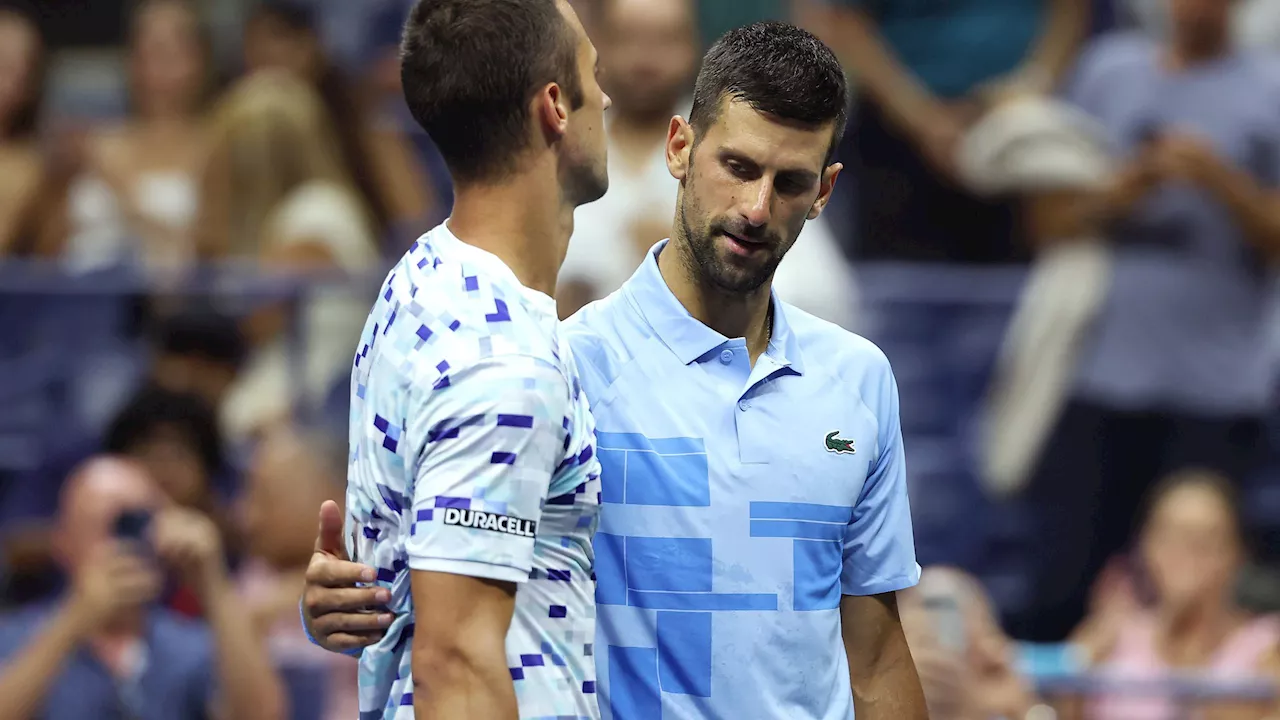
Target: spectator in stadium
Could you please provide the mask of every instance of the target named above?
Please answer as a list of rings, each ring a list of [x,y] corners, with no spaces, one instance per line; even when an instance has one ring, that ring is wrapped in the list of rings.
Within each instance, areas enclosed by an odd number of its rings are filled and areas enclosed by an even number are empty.
[[[0,258],[22,249],[34,241],[36,219],[32,216],[40,199],[39,194],[44,175],[44,163],[36,144],[37,124],[43,86],[44,50],[42,38],[38,27],[32,18],[15,10],[0,8]]]
[[[999,0],[898,2],[891,0],[840,0],[826,12],[807,13],[814,30],[837,50],[858,78],[860,93],[839,157],[853,174],[855,231],[846,250],[862,259],[977,263],[1006,262],[1022,255],[1017,209],[1011,201],[978,199],[956,182],[954,160],[958,142],[990,97],[1013,87],[1048,92],[1069,69],[1088,28],[1089,4],[1080,0]]]
[[[248,559],[240,572],[242,594],[259,636],[267,640],[273,660],[280,669],[291,686],[295,716],[331,720],[349,720],[358,716],[357,662],[351,657],[327,652],[310,643],[298,621],[299,592],[314,546],[315,507],[329,500],[344,502],[347,461],[347,438],[318,431],[282,426],[267,433],[256,449],[246,480],[246,491],[240,501],[240,514],[247,542]],[[324,690],[303,699],[305,687],[317,685]]]
[[[147,0],[136,7],[129,26],[129,115],[121,124],[92,132],[86,143],[82,172],[67,190],[68,232],[61,252],[75,268],[137,262],[161,272],[185,268],[193,259],[192,223],[196,219],[198,198],[196,177],[207,147],[203,116],[211,85],[210,46],[195,8],[189,0]]]
[[[220,530],[229,563],[234,564],[240,550],[239,535],[235,532],[219,489],[231,486],[232,481],[225,461],[223,444],[214,413],[199,397],[150,387],[142,389],[120,412],[107,429],[103,443],[106,452],[133,459],[141,464],[169,501],[211,518]],[[190,617],[201,617],[204,609],[195,590],[183,584],[170,589],[165,601],[170,608]]]
[[[957,569],[935,566],[923,570],[919,586],[899,593],[899,608],[913,659],[919,672],[932,720],[987,720],[991,718],[1028,718],[1037,701],[1030,684],[1014,667],[1011,643],[1001,630],[987,593],[975,578]],[[941,607],[935,607],[931,601],[940,601]]]
[[[1241,47],[1269,50],[1280,49],[1280,5],[1270,0],[1234,0],[1232,4],[1234,37]],[[1125,9],[1133,16],[1144,31],[1155,36],[1168,36],[1170,21],[1166,0],[1119,0]]]
[[[679,184],[667,169],[666,142],[673,114],[688,114],[692,81],[698,65],[697,3],[693,0],[604,0],[595,6],[593,31],[600,49],[602,80],[614,104],[605,116],[609,151],[610,189],[601,200],[581,207],[575,212],[574,232],[560,276],[557,298],[561,317],[567,317],[583,305],[611,293],[629,279],[653,244],[669,236]],[[774,279],[775,285],[786,300],[825,319],[847,326],[853,313],[852,277],[825,222],[822,218],[808,222]]]
[[[669,235],[677,185],[666,167],[665,140],[673,113],[687,114],[698,58],[695,0],[609,0],[597,10],[593,30],[600,53],[601,77],[614,104],[606,117],[609,157],[610,189],[602,199],[575,211],[575,227],[556,293],[565,318],[584,304],[614,291],[631,275],[650,246]]]
[[[241,606],[224,564],[218,531],[207,518],[194,511],[165,506],[142,465],[105,456],[91,460],[75,472],[64,489],[59,512],[57,546],[59,560],[73,580],[67,593],[55,602],[24,609],[0,617],[0,720],[25,720],[36,717],[52,720],[116,717],[191,719],[282,720],[285,716],[281,686]],[[208,610],[208,626],[182,619],[150,604],[162,590],[166,569],[198,589]]]
[[[116,415],[106,432],[102,447],[108,452],[134,458],[145,467],[168,499],[179,505],[216,515],[218,499],[213,490],[216,477],[225,471],[222,440],[213,411],[200,397],[147,386],[141,391]]]
[[[222,499],[234,491],[234,477],[224,460],[222,443],[213,412],[199,397],[169,391],[156,386],[144,386],[114,417],[102,438],[82,438],[76,433],[66,433],[65,445],[49,456],[38,471],[20,475],[4,488],[0,538],[0,565],[8,565],[14,586],[6,589],[13,600],[24,601],[43,597],[58,588],[63,580],[51,565],[55,548],[52,521],[64,481],[77,466],[104,447],[110,452],[132,457],[146,466],[170,500],[213,517],[225,529],[229,528]],[[200,614],[199,605],[191,592],[175,587],[171,606],[194,617]],[[226,534],[233,546],[235,534]]]
[[[1280,621],[1275,617],[1250,617],[1237,606],[1233,596],[1245,558],[1244,542],[1235,506],[1233,485],[1225,478],[1210,471],[1187,470],[1165,478],[1152,493],[1137,552],[1142,578],[1135,585],[1149,587],[1151,601],[1135,608],[1123,583],[1114,589],[1118,595],[1104,601],[1076,632],[1074,639],[1094,667],[1105,676],[1141,681],[1159,679],[1176,671],[1193,670],[1214,679],[1235,680],[1263,675],[1267,659],[1280,642]],[[1173,699],[1147,694],[1104,696],[1087,702],[1089,720],[1160,720],[1174,715]],[[1252,717],[1258,717],[1264,708],[1255,708]],[[1232,707],[1237,713],[1248,709]]]
[[[345,273],[359,278],[372,269],[377,259],[373,224],[342,158],[322,102],[310,87],[285,72],[258,72],[237,84],[220,103],[213,121],[214,148],[204,190],[209,223],[208,251],[215,255],[255,259],[268,268],[292,275]],[[367,312],[367,296],[347,286],[313,289],[302,303],[299,314],[305,344],[300,371],[293,366],[287,335],[287,311],[275,303],[252,314],[244,328],[250,351],[243,374],[238,377],[222,408],[223,426],[233,441],[245,440],[265,424],[284,417],[294,408],[292,392],[309,407],[319,406],[336,382],[346,382],[351,355]]]
[[[327,57],[311,8],[298,0],[267,0],[252,13],[245,28],[245,66],[251,72],[266,69],[285,69],[315,88],[329,117],[346,171],[369,211],[376,236],[381,239],[392,233],[399,235],[407,228],[418,234],[435,205],[425,173],[402,133],[393,127],[374,125],[368,108],[375,99],[370,93],[356,93],[337,66]]]
[[[215,410],[220,408],[235,379],[246,353],[242,333],[233,319],[208,307],[192,306],[158,320],[152,334],[152,356],[149,380],[157,386],[176,393],[188,393],[198,397]]]
[[[1094,117],[1105,131],[1119,167],[1108,190],[1044,199],[1031,208],[1044,243],[1074,238],[1104,237],[1111,252],[1110,288],[1082,349],[1070,397],[1042,453],[1028,488],[1028,502],[1041,513],[1032,551],[1033,597],[1025,610],[1008,619],[1015,637],[1046,641],[1062,640],[1083,615],[1087,589],[1108,558],[1122,549],[1130,537],[1141,501],[1160,477],[1185,467],[1206,467],[1242,483],[1265,455],[1262,415],[1267,411],[1271,384],[1265,323],[1270,303],[1269,265],[1280,250],[1280,77],[1269,58],[1235,49],[1231,39],[1231,4],[1220,0],[1167,0],[1173,27],[1165,41],[1134,33],[1101,37],[1085,53],[1067,91],[1068,99]]]

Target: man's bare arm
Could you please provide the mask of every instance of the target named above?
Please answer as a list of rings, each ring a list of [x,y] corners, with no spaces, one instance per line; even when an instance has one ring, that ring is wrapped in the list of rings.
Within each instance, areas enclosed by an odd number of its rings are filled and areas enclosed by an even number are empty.
[[[449,720],[453,718],[467,718],[471,720],[515,720],[518,716],[517,702],[505,652],[505,641],[514,610],[515,585],[511,583],[440,572],[412,571],[411,581],[415,620],[412,654],[415,717],[419,720]]]
[[[0,706],[0,720],[29,720],[36,717],[64,664],[77,648],[85,634],[85,623],[78,611],[65,605],[32,640],[14,657],[0,664],[0,694],[5,700]]]
[[[916,131],[932,117],[946,114],[944,104],[905,67],[882,37],[875,21],[865,10],[854,8],[825,8],[810,13],[810,30],[830,46],[850,68],[863,91],[875,100],[899,126]]]
[[[1049,5],[1044,28],[1023,66],[1023,71],[1032,69],[1043,74],[1042,80],[1047,85],[1036,89],[1047,92],[1053,89],[1072,67],[1083,41],[1088,34],[1091,11],[1089,3],[1078,0],[1053,0]]]
[[[895,592],[868,596],[843,595],[840,608],[843,639],[850,669],[850,680],[857,720],[929,720],[921,684],[904,635],[898,611]]]

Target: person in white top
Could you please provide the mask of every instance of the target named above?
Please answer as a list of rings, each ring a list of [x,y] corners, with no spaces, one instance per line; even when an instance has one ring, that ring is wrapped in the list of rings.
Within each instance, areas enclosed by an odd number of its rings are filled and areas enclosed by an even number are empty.
[[[686,116],[690,101],[687,95],[699,62],[695,4],[690,0],[612,0],[596,8],[593,31],[599,39],[603,76],[615,104],[606,119],[609,154],[610,190],[601,200],[581,207],[575,212],[575,229],[561,274],[557,295],[561,317],[567,317],[582,306],[614,291],[633,274],[651,245],[669,236],[679,182],[668,172],[665,154],[667,132],[674,113]],[[823,218],[807,223],[797,243],[780,267],[774,281],[781,295],[804,310],[846,327],[853,321],[855,301],[852,274]]]
[[[209,84],[208,50],[195,9],[187,0],[149,0],[135,9],[130,30],[129,71],[131,116],[118,126],[103,128],[88,137],[84,170],[70,186],[67,204],[70,228],[62,254],[72,269],[87,269],[124,262],[137,262],[159,272],[181,270],[194,258],[190,228],[197,213],[198,195],[195,178],[206,148],[202,111]]]
[[[353,348],[367,313],[367,294],[358,290],[358,279],[372,271],[378,259],[369,214],[347,175],[320,100],[309,86],[285,72],[262,72],[249,77],[229,93],[215,112],[212,128],[214,147],[205,179],[202,223],[204,253],[210,258],[251,259],[277,271],[293,273],[345,273],[349,282],[311,290],[301,309],[301,349],[290,346],[284,309],[270,305],[251,316],[246,331],[253,349],[246,366],[222,407],[224,430],[235,440],[246,440],[267,424],[282,418],[301,403],[302,409],[317,408],[337,384],[345,380]]]

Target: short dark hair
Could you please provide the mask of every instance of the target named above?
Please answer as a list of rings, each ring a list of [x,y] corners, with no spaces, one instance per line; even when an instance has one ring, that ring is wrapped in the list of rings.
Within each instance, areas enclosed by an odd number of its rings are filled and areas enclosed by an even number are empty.
[[[157,322],[152,334],[152,341],[156,351],[165,354],[193,356],[238,368],[247,356],[245,339],[234,319],[211,308],[201,305],[193,305],[161,319]]]
[[[696,81],[690,123],[699,137],[717,121],[722,101],[726,98],[744,101],[757,111],[788,122],[816,128],[833,120],[835,125],[828,161],[843,135],[847,118],[848,96],[847,81],[840,62],[831,49],[811,33],[787,23],[766,20],[729,31],[716,41],[706,54]]]
[[[528,105],[536,89],[550,82],[561,83],[574,110],[583,104],[582,82],[577,69],[577,41],[553,0],[418,0],[408,19],[402,40],[402,83],[409,110],[437,146],[456,182],[482,182],[500,179],[510,171],[514,157],[526,149],[528,141]]]
[[[152,386],[146,386],[138,392],[110,423],[104,438],[104,450],[112,454],[130,456],[162,430],[175,430],[189,445],[200,459],[206,474],[210,479],[224,467],[225,460],[222,437],[215,412],[200,398],[191,394],[178,393]]]

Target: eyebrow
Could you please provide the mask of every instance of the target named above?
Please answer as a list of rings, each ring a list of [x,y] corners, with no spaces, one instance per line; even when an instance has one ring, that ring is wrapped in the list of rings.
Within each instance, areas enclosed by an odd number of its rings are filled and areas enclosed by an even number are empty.
[[[804,168],[783,168],[778,170],[776,174],[780,176],[785,176],[795,181],[807,184],[816,183],[819,179],[819,174]],[[723,149],[720,155],[723,160],[734,160],[759,167],[760,163],[744,153],[731,149]]]

